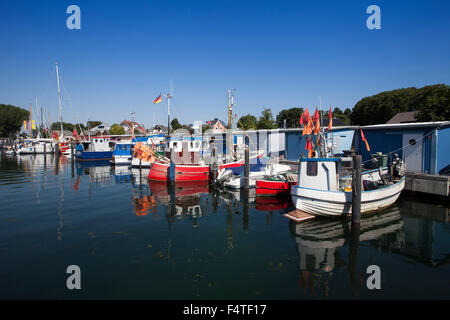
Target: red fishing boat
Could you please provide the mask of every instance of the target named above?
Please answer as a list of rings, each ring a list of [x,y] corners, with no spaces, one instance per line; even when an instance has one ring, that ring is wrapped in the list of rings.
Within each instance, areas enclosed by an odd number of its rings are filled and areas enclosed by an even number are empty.
[[[210,170],[209,166],[205,165],[178,165],[171,163],[164,163],[157,161],[155,161],[150,169],[148,177],[149,180],[162,181],[171,180],[176,182],[181,181],[209,181],[210,177]]]
[[[296,185],[297,182],[291,181],[284,177],[271,177],[263,179],[256,181],[256,192],[257,196],[287,196],[290,194],[292,185]]]

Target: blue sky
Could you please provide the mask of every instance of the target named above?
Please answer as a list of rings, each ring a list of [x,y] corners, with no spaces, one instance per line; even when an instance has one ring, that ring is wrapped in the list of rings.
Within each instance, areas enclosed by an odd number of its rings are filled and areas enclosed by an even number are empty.
[[[217,117],[226,121],[226,90],[237,89],[235,112],[240,116],[250,113],[259,116],[263,108],[270,107],[275,115],[282,109],[297,106],[312,108],[318,105],[320,96],[324,110],[330,107],[352,108],[359,99],[382,91],[405,87],[450,82],[450,1],[214,1],[169,0],[157,1],[40,1],[0,0],[0,103],[7,103],[27,108],[37,97],[46,114],[50,112],[53,122],[59,118],[54,62],[59,62],[61,76],[71,102],[63,90],[63,121],[102,120],[110,124],[130,118],[130,112],[135,111],[137,120],[150,127],[154,121],[165,125],[167,117],[167,103],[152,104],[153,99],[169,89],[169,79],[174,82],[173,116],[185,123]],[[66,7],[76,3],[81,9],[81,30],[67,30],[66,25]],[[369,30],[366,26],[366,8],[373,3],[381,8],[381,30]]]

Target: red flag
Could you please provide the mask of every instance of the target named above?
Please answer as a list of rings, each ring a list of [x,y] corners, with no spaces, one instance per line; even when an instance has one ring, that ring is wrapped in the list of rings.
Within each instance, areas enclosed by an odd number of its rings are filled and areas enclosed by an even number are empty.
[[[73,133],[73,137],[77,139],[78,139],[78,135],[76,129],[74,129],[72,135]]]
[[[368,143],[363,133],[362,129],[360,129],[361,135],[362,140],[365,142],[367,151],[371,152],[370,151],[370,148]]]
[[[331,106],[329,110],[329,116],[328,114],[329,121],[328,128],[331,132],[332,128],[332,113]]]
[[[311,158],[312,156],[312,155],[314,148],[309,138],[307,138],[307,143],[306,141],[305,149],[309,151],[308,153],[308,157]]]
[[[314,121],[318,121],[319,119],[320,118],[318,109],[316,107],[316,109],[313,116],[312,120]]]

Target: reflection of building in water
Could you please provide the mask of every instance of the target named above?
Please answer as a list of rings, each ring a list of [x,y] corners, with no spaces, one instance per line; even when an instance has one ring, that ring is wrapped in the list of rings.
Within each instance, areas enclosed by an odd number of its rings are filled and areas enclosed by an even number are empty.
[[[299,286],[309,289],[314,295],[317,288],[321,294],[328,295],[328,281],[332,272],[337,265],[337,261],[343,260],[337,253],[337,249],[343,246],[348,242],[350,235],[350,222],[346,220],[324,219],[317,219],[299,223],[290,222],[290,230],[296,245],[299,258],[299,267],[301,274],[299,281]],[[379,238],[386,234],[397,233],[402,228],[403,224],[399,209],[395,207],[385,212],[368,216],[363,216],[361,219],[359,241],[366,241]]]
[[[448,236],[450,228],[447,223],[450,221],[449,216],[449,208],[442,206],[434,205],[413,201],[404,200],[401,202],[402,208],[402,216],[404,224],[401,233],[396,233],[395,235],[385,236],[371,243],[385,252],[391,252],[405,256],[427,265],[435,267],[450,263],[450,258],[448,246],[443,245],[441,239]]]

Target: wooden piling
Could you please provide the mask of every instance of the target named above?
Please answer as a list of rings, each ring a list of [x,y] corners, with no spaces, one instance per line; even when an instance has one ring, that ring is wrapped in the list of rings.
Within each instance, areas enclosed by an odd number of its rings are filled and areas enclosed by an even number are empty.
[[[361,192],[362,188],[361,184],[362,184],[361,176],[362,156],[360,155],[354,155],[353,158],[353,164],[352,187],[352,223],[360,224],[361,208]]]
[[[244,189],[248,191],[249,187],[249,180],[250,166],[249,147],[249,139],[247,135],[245,138],[245,153],[244,172]]]

